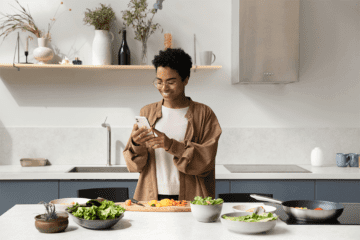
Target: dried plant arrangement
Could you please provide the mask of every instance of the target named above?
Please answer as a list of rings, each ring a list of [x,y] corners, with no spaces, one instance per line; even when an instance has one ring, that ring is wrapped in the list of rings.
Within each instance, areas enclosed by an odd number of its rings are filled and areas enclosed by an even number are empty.
[[[0,29],[2,32],[0,35],[0,37],[3,37],[3,40],[11,33],[17,30],[20,30],[24,32],[28,31],[34,34],[38,38],[47,38],[51,41],[51,36],[50,31],[52,27],[56,21],[56,15],[59,9],[60,5],[63,5],[63,2],[61,2],[53,18],[50,19],[51,23],[48,24],[48,30],[44,31],[39,29],[31,15],[29,8],[27,10],[20,4],[18,0],[15,0],[19,8],[12,6],[16,11],[18,13],[12,14],[8,14],[0,13],[3,16],[0,19]],[[28,37],[31,39],[33,38],[30,36]],[[71,11],[71,9],[68,10]]]
[[[94,10],[93,11],[87,8],[87,12],[85,12],[85,16],[83,20],[84,20],[85,25],[93,25],[95,28],[95,30],[109,30],[112,22],[115,18],[115,14],[111,7],[100,3],[101,7],[102,8],[99,7]]]
[[[155,15],[158,9],[162,9],[161,2],[162,4],[163,0],[158,0],[154,5],[154,9],[147,9],[148,5],[147,0],[130,0],[128,6],[131,10],[122,11],[123,15],[122,18],[125,22],[126,26],[132,26],[135,30],[135,38],[133,38],[142,42],[146,42],[150,35],[154,33],[158,29],[162,26],[158,23],[153,24],[152,22]],[[148,18],[148,14],[152,14],[149,20]]]
[[[48,221],[52,219],[56,219],[58,218],[58,214],[57,216],[55,209],[55,205],[51,203],[47,203],[42,201],[42,202],[38,203],[40,204],[44,204],[44,205],[46,209],[46,213],[41,215],[41,219],[45,221]]]

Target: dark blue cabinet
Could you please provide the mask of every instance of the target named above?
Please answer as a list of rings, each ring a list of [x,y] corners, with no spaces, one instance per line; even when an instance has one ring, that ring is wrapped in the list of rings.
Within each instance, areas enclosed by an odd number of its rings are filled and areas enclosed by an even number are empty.
[[[137,182],[137,180],[62,180],[60,181],[59,190],[59,198],[64,198],[77,197],[77,190],[81,189],[96,188],[104,188],[123,187],[127,187],[129,190],[129,197],[132,198],[134,194],[136,188]]]
[[[45,181],[41,180],[41,181],[34,180],[32,181],[12,180],[10,181],[0,181],[0,216],[12,207],[17,204],[36,204],[42,201],[47,202],[58,198],[58,181]]]
[[[228,180],[216,180],[215,197],[216,198],[220,197],[219,196],[219,194],[228,193],[230,193],[230,181]]]
[[[360,180],[224,180],[218,179],[216,183],[215,197],[218,198],[219,193],[272,193],[274,198],[282,201],[293,200],[320,200],[337,202],[356,203],[360,202]],[[72,197],[77,197],[77,190],[81,189],[92,188],[125,187],[129,187],[129,197],[132,198],[136,188],[137,180],[25,180],[4,180],[0,182],[0,215],[1,215],[16,204],[36,204],[42,201],[48,202],[54,199]]]
[[[262,193],[273,194],[273,198],[283,201],[294,200],[314,200],[315,198],[314,192],[315,186],[314,180],[235,180],[230,181],[230,187],[231,193]]]
[[[316,200],[330,201],[332,202],[355,203],[360,203],[360,180],[316,180]]]

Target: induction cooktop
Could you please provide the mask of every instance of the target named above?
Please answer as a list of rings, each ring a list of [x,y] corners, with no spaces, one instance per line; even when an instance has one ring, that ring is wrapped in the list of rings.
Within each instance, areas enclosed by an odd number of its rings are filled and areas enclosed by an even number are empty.
[[[228,164],[223,166],[230,171],[232,173],[311,173],[311,171],[309,171],[303,168],[296,165],[284,165],[270,164],[266,165],[264,164],[260,164],[256,165],[256,164],[251,165],[247,164],[241,164],[233,165]]]
[[[297,220],[293,218],[289,218],[289,217],[285,212],[281,206],[274,203],[265,203],[265,205],[270,205],[276,207],[277,209],[275,212],[279,217],[281,221],[285,222],[288,225],[360,225],[360,203],[340,203],[344,206],[344,210],[340,217],[337,220],[321,222],[306,222]]]

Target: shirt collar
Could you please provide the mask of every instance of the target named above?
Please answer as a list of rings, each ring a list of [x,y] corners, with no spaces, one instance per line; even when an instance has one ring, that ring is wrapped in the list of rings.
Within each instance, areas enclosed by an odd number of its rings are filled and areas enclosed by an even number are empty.
[[[163,98],[162,100],[156,103],[156,115],[155,113],[156,118],[153,122],[152,125],[155,124],[156,120],[162,117],[162,107],[164,100]],[[190,99],[189,108],[185,116],[188,120],[192,119],[193,115],[194,103],[190,97],[186,97],[189,101]]]

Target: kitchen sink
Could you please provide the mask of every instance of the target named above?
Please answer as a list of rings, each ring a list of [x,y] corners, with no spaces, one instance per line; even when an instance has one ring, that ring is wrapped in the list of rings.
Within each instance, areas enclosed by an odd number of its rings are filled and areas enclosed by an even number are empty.
[[[75,167],[71,169],[68,173],[89,173],[87,172],[94,173],[127,173],[129,172],[127,168],[128,167]]]
[[[240,164],[242,165],[224,165],[224,167],[228,169],[231,173],[311,173],[311,171],[309,171],[303,168],[296,165],[277,165],[273,164],[269,165],[257,164],[259,165],[253,164],[255,165]]]

